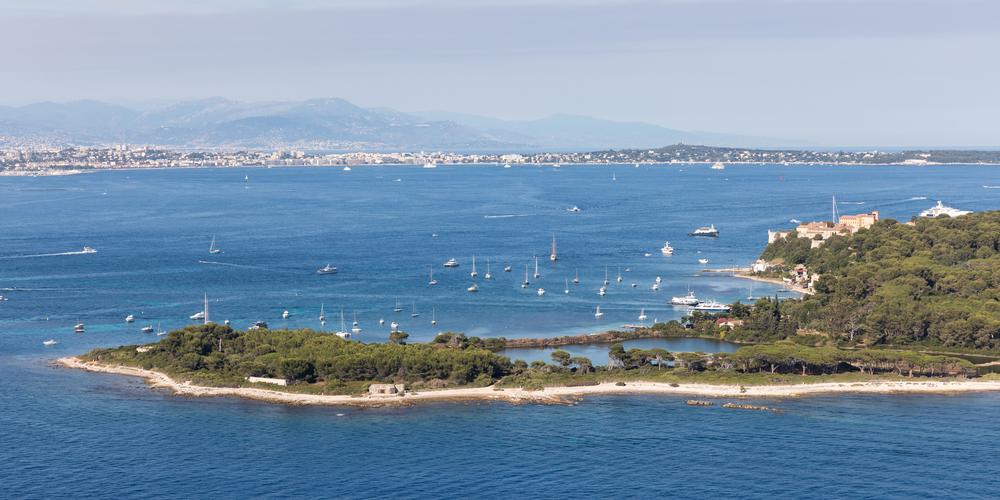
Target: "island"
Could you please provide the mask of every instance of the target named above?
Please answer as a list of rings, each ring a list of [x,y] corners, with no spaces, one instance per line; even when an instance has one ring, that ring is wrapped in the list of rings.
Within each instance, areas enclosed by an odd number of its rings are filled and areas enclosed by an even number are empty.
[[[692,314],[681,319],[629,331],[542,340],[477,338],[454,332],[441,333],[429,343],[410,343],[406,334],[398,331],[388,343],[364,343],[310,330],[237,330],[215,323],[176,330],[155,343],[94,350],[84,355],[58,360],[64,366],[143,377],[153,385],[191,396],[237,396],[293,404],[390,404],[453,399],[562,402],[584,395],[653,393],[732,398],[793,396],[849,392],[948,392],[1000,390],[1000,305],[1000,212],[985,212],[950,218],[919,219],[906,223],[885,219],[852,233],[835,234],[816,246],[810,239],[786,235],[771,242],[761,255],[770,265],[761,274],[772,278],[808,269],[812,293],[798,298],[763,297],[751,304],[733,303],[727,313]],[[622,340],[660,336],[704,337],[747,344],[732,353],[672,353],[662,349],[625,349]],[[513,360],[498,353],[507,347],[567,345],[588,342],[608,344],[608,364],[600,365],[562,350],[552,351],[551,362]]]

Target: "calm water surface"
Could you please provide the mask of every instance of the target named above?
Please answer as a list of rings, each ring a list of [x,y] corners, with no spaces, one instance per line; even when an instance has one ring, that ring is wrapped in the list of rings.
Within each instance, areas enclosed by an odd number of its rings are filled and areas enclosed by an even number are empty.
[[[786,411],[774,414],[687,407],[679,397],[591,397],[575,406],[456,404],[393,409],[293,408],[227,399],[193,400],[150,391],[138,380],[52,368],[49,359],[102,346],[151,341],[138,330],[146,324],[181,327],[208,293],[213,319],[231,319],[238,328],[261,318],[276,327],[320,327],[316,319],[322,304],[338,329],[341,309],[350,323],[356,311],[366,341],[384,341],[389,331],[376,320],[397,321],[419,341],[441,330],[510,337],[589,333],[636,322],[640,308],[660,321],[684,314],[665,302],[692,288],[699,296],[729,301],[749,296],[749,282],[699,271],[698,257],[717,267],[749,263],[766,243],[767,228],[790,228],[789,219],[826,218],[831,195],[837,196],[842,214],[878,209],[887,217],[906,219],[940,199],[959,208],[980,210],[1000,207],[1000,191],[981,188],[1000,183],[1000,170],[983,167],[730,167],[720,173],[703,166],[607,167],[413,168],[181,170],[114,172],[59,178],[0,178],[0,293],[8,298],[0,306],[0,493],[7,497],[255,497],[259,496],[448,497],[533,495],[806,497],[849,496],[910,498],[918,496],[989,497],[996,491],[1000,469],[989,445],[1000,440],[1000,396],[843,396],[765,402]],[[482,276],[488,256],[495,280],[478,279],[479,294],[465,292],[473,253]],[[685,237],[692,228],[712,223],[723,233],[716,241]],[[733,346],[682,340],[669,350],[729,350]],[[519,284],[537,254],[542,277],[525,290]],[[607,346],[580,346],[579,353],[599,360]],[[613,283],[606,297],[596,295],[607,266]],[[328,262],[341,269],[336,276],[317,276],[314,271]],[[556,234],[560,261],[547,262],[552,233]],[[80,250],[85,244],[99,249],[97,254],[42,256]],[[678,250],[671,258],[657,252],[666,239]],[[451,256],[463,264],[456,271],[440,267]],[[561,292],[578,269],[583,283]],[[224,253],[207,254],[213,233]],[[657,275],[666,283],[656,294],[648,287]],[[754,285],[753,295],[776,293],[773,287]],[[76,322],[87,323],[85,335],[71,333]],[[121,321],[130,312],[140,318],[133,326]],[[48,337],[61,341],[51,349],[40,345]],[[431,267],[440,285],[426,286]],[[601,322],[593,320],[597,304],[606,314]],[[392,313],[397,297],[406,311]],[[620,265],[624,283],[614,282]]]

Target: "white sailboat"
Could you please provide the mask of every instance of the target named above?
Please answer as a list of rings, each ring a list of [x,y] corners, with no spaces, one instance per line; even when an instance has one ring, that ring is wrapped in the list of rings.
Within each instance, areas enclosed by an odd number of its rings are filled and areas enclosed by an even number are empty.
[[[619,265],[618,269],[617,280],[618,283],[621,283],[623,280],[623,278],[621,274],[621,269]]]
[[[540,278],[540,274],[538,266],[538,258],[536,255],[534,258],[535,267],[533,277],[536,279]]]
[[[609,285],[610,282],[608,278],[608,266],[606,266],[605,269],[605,277],[603,283],[604,287],[605,286]]]
[[[490,259],[491,258],[487,257],[487,270],[483,278],[488,280],[492,279],[492,274],[490,268]]]
[[[433,286],[438,284],[438,280],[435,279],[433,275],[433,267],[431,267],[430,270],[430,276],[428,284],[429,286]]]
[[[647,315],[644,312],[644,308],[641,308],[640,315],[638,316],[638,320],[640,321],[644,321],[647,319]]]
[[[474,278],[478,276],[478,274],[476,268],[476,259],[475,255],[473,255],[472,260],[472,266],[470,274],[470,276]]]
[[[412,306],[412,308],[411,317],[416,318],[414,317],[419,317],[420,315],[416,308],[415,303]]]
[[[341,327],[340,331],[334,333],[341,338],[346,339],[351,337],[351,333],[346,330],[343,310],[341,310]]]
[[[604,313],[600,311],[600,307],[599,304],[596,308],[596,310],[594,315],[596,319],[599,319],[603,317]]]
[[[325,310],[325,304],[321,304],[321,310],[320,314],[318,318],[321,323],[325,325],[326,321]]]
[[[352,330],[351,330],[353,334],[358,334],[362,331],[361,329],[358,321],[356,311],[354,314],[354,318],[352,326]]]
[[[537,293],[538,296],[544,296],[545,294],[546,293],[544,288],[538,288]]]
[[[162,330],[160,323],[158,321],[156,335],[158,336],[162,336],[167,335],[168,332]]]
[[[437,324],[436,317],[436,312],[435,308],[432,307],[432,319],[431,323],[432,325],[436,325]]]
[[[401,312],[403,310],[401,306],[400,302],[398,298],[396,298],[396,302],[393,311],[399,313],[397,312]]]
[[[209,253],[212,254],[216,254],[221,253],[221,249],[217,248],[215,245],[215,235],[213,235],[212,238],[209,249]]]
[[[553,233],[552,240],[552,245],[550,257],[549,256],[550,261],[554,262],[558,260],[556,249],[556,239],[554,234]]]
[[[580,282],[578,271],[578,267],[575,272],[575,276],[573,280],[574,285],[575,284],[579,284]]]
[[[566,279],[564,291],[564,294],[569,294],[570,292],[570,290],[568,284],[568,279]]]
[[[524,280],[522,284],[522,288],[527,288],[530,284],[528,277],[528,267],[529,266],[525,265],[525,275]]]
[[[57,343],[59,342],[53,339],[49,339],[44,341],[43,340],[43,345],[47,346],[51,346],[59,344]]]

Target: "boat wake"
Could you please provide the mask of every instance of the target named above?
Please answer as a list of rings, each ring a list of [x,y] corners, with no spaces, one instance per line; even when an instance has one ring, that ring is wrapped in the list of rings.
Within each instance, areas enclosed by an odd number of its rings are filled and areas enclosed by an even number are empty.
[[[840,202],[836,202],[840,205],[862,205],[866,203],[863,201],[854,202],[844,201],[838,201]]]
[[[223,262],[215,261],[211,261],[199,260],[198,263],[208,265],[215,265],[231,267],[262,270],[267,270],[267,268],[262,267],[258,266],[239,264]]]
[[[489,219],[515,218],[516,217],[528,217],[532,214],[505,214],[503,215],[484,215],[484,218]]]
[[[0,259],[6,260],[10,259],[33,258],[50,257],[61,256],[82,255],[91,253],[95,252],[81,251],[73,251],[69,252],[50,253],[42,254],[19,255],[11,256],[0,256]]]
[[[986,189],[1000,189],[1000,185],[983,185],[982,187]]]
[[[927,200],[927,197],[925,196],[916,196],[908,199],[907,201],[912,201]]]

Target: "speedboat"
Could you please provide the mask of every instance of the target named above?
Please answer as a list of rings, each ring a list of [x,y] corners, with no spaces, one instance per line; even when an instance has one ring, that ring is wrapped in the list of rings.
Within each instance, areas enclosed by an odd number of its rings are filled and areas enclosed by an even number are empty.
[[[714,226],[713,224],[707,227],[700,227],[689,233],[689,236],[704,237],[719,237],[719,232]]]
[[[674,251],[673,247],[670,245],[668,241],[666,241],[661,249],[661,253],[664,255],[671,255],[675,252]]]
[[[508,266],[510,265],[506,266],[505,266],[503,270],[505,272],[512,272],[512,266]]]
[[[59,342],[53,339],[49,339],[42,342],[44,346],[50,346],[57,345]]]
[[[378,322],[380,326],[384,325],[385,323],[385,322],[384,318],[380,318]]]
[[[567,211],[570,212],[574,213],[581,212],[581,209],[577,206],[575,205],[567,209]]]
[[[79,323],[74,326],[74,332],[77,333],[84,333],[85,331],[85,326],[83,323]]]
[[[701,264],[708,264],[709,260],[706,258],[699,258],[698,261]]]
[[[474,283],[469,287],[468,286],[467,291],[470,292],[478,292],[478,286]]]
[[[352,170],[350,166],[345,166],[343,169],[343,171],[350,171]]]
[[[204,320],[206,316],[204,311],[200,311],[196,313],[190,316],[189,315],[189,319],[194,320]]]
[[[662,282],[662,278],[660,276],[656,276],[655,280],[653,281],[657,284],[663,283]]]
[[[433,169],[437,168],[437,165],[435,163],[431,162],[426,162],[423,166],[424,169]]]
[[[155,330],[154,329],[151,325],[144,326],[141,330],[142,333],[151,333]]]
[[[712,170],[725,170],[725,166],[723,163],[719,162],[715,162],[711,167]]]
[[[84,246],[81,252],[82,253],[86,254],[90,254],[97,253],[96,249],[92,247],[88,246]]]
[[[125,317],[125,322],[128,323],[133,323],[135,320],[134,315],[130,314]]]
[[[940,200],[935,206],[920,212],[920,217],[934,218],[943,215],[951,217],[955,217],[971,213],[971,211],[957,209],[952,207],[945,206]]]
[[[671,298],[671,304],[678,305],[694,306],[699,304],[700,300],[695,296],[694,292],[689,290],[688,294],[685,296],[676,296]]]
[[[706,302],[700,303],[693,307],[693,311],[704,312],[727,312],[731,309],[728,305],[720,303],[714,300]]]
[[[507,164],[504,164],[503,168],[507,169],[512,168],[510,164],[509,163],[505,163]]]
[[[266,321],[256,321],[247,329],[249,330],[253,330],[268,329],[268,325]]]
[[[392,321],[390,324],[390,328],[394,331],[399,327],[399,325],[396,321]]]
[[[323,267],[317,270],[317,274],[333,274],[337,273],[337,268],[328,264]]]
[[[287,319],[290,317],[290,313],[287,309],[282,312],[282,319]]]
[[[451,258],[442,265],[445,267],[453,268],[455,267],[459,267],[459,264],[457,260],[453,258]]]
[[[651,286],[651,290],[654,291],[654,292],[659,290],[659,283],[654,282]]]
[[[538,288],[537,293],[538,296],[544,296],[545,294],[545,289],[543,288]]]

